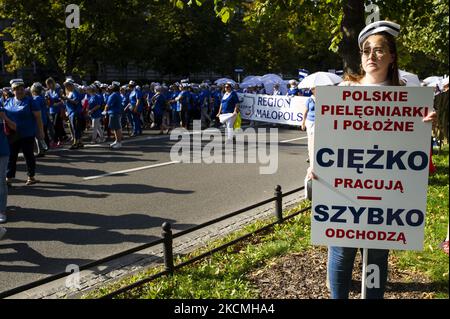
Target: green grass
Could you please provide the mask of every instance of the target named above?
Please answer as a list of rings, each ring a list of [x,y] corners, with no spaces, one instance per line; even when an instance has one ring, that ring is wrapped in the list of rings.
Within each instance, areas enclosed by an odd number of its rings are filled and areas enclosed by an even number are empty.
[[[262,268],[276,260],[280,256],[290,252],[296,252],[312,248],[310,244],[310,213],[304,213],[280,225],[276,225],[273,230],[250,238],[200,261],[177,272],[172,276],[160,278],[124,294],[119,298],[223,298],[227,299],[240,298],[258,298],[258,291],[247,278],[248,273]],[[429,178],[429,182],[424,251],[420,252],[398,251],[392,252],[397,258],[399,268],[422,273],[429,277],[436,289],[435,298],[448,298],[448,279],[449,261],[448,256],[438,250],[438,245],[446,236],[448,220],[448,145],[437,156],[433,156],[433,160],[438,169],[437,173]],[[267,221],[258,221],[203,248],[198,250],[191,254],[177,258],[176,264],[191,258],[245,234],[260,228],[272,220]],[[162,267],[158,267],[131,277],[109,286],[104,287],[88,294],[84,298],[94,298],[161,271]],[[285,216],[311,204],[308,200],[289,211],[285,212]]]
[[[297,216],[281,225],[274,226],[273,231],[254,236],[245,241],[229,247],[225,250],[214,254],[194,264],[181,269],[172,276],[160,278],[120,296],[120,298],[217,298],[233,299],[238,298],[245,299],[258,297],[258,292],[245,277],[248,273],[259,268],[272,261],[277,257],[293,251],[299,251],[309,247],[310,229],[310,216],[308,212],[304,214]],[[205,247],[185,256],[178,257],[175,264],[179,263],[226,243],[238,237],[258,229],[275,220],[271,219],[264,221],[257,221],[243,229],[211,243]],[[103,287],[87,294],[82,298],[96,298],[136,281],[161,271],[161,266],[120,281],[114,284]],[[307,202],[303,202],[296,207],[286,212],[285,216],[311,204]]]
[[[449,262],[448,256],[439,250],[438,246],[445,238],[447,234],[449,211],[449,177],[448,173],[449,165],[449,148],[447,144],[441,151],[439,155],[433,155],[433,162],[437,168],[437,172],[433,175],[429,177],[429,182],[427,204],[427,213],[425,231],[424,249],[422,252],[404,251],[397,251],[393,253],[398,257],[398,266],[403,269],[408,269],[417,271],[426,274],[436,286],[439,292],[435,297],[442,298],[448,298]]]

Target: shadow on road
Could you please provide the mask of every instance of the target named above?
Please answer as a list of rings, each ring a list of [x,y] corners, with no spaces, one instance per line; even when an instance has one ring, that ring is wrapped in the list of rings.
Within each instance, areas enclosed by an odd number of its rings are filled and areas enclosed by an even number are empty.
[[[84,235],[80,233],[80,237],[75,242],[76,244],[81,242],[90,243],[111,243],[109,242],[98,242],[100,238],[93,238],[91,239],[83,237],[90,234],[85,232],[90,232],[98,237],[105,234],[105,237],[110,237],[106,231],[128,229],[128,230],[149,229],[161,226],[165,222],[170,222],[175,230],[183,230],[195,225],[192,224],[178,224],[175,220],[135,213],[116,216],[110,215],[81,212],[72,212],[15,207],[8,207],[8,225],[14,226],[14,223],[21,222],[27,222],[43,224],[68,224],[92,227],[97,227],[97,229],[87,230],[67,229],[67,232],[76,235],[75,231],[82,231]],[[148,240],[154,238],[146,238],[147,236],[137,240],[129,240],[135,238],[120,234],[117,238],[114,233],[111,239],[115,242],[148,242]],[[53,230],[64,233],[64,228],[56,229],[40,229],[49,233],[49,236],[44,235],[40,236],[52,240],[57,240],[58,236],[51,234]],[[25,237],[36,240],[26,234],[34,230],[31,229],[24,232],[21,237]],[[8,233],[7,237],[13,239],[11,234],[15,228],[8,227]]]
[[[64,271],[66,266],[70,264],[82,265],[92,261],[87,259],[54,258],[45,256],[40,253],[25,243],[13,243],[9,244],[4,244],[0,245],[0,255],[1,259],[0,266],[0,272],[38,273],[43,274],[54,274],[57,270],[61,271],[61,266],[64,265]],[[5,265],[5,262],[16,263],[20,263],[24,265]],[[4,290],[1,287],[0,290]]]
[[[52,197],[72,196],[86,198],[105,198],[109,196],[109,194],[144,194],[161,193],[185,195],[194,193],[194,191],[188,190],[179,190],[170,188],[160,187],[142,184],[124,184],[102,185],[93,185],[42,181],[30,187],[15,187],[9,191],[9,195],[21,195],[43,197]]]

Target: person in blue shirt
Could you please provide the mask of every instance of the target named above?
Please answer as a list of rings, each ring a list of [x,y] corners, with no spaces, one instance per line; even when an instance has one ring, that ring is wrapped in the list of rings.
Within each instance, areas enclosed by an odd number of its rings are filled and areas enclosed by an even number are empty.
[[[64,104],[61,98],[61,88],[56,86],[56,82],[53,78],[49,78],[45,81],[47,89],[45,96],[47,103],[49,106],[49,117],[51,124],[52,122],[54,132],[53,137],[53,144],[57,147],[61,147],[63,143],[67,138],[67,135],[64,128]]]
[[[94,145],[94,143],[105,142],[103,131],[101,126],[102,110],[102,101],[97,93],[97,89],[95,85],[92,85],[87,87],[88,99],[88,114],[90,117],[92,122],[91,127],[92,125],[92,134],[91,141]]]
[[[112,134],[111,130],[109,127],[109,116],[104,111],[110,94],[109,90],[109,86],[106,84],[101,84],[100,88],[100,94],[102,97],[102,112],[103,110],[102,117],[103,115],[102,120],[103,125],[104,133],[108,138],[110,138]]]
[[[129,106],[129,94],[127,91],[127,87],[123,85],[120,89],[120,95],[121,97],[123,110],[121,122],[122,126],[122,129],[127,128],[128,134],[129,136],[130,134],[130,128],[132,124],[132,115],[131,111],[128,106]]]
[[[13,93],[9,90],[11,89],[6,87],[2,89],[2,95],[0,99],[0,106],[4,106],[9,98],[13,97]]]
[[[219,117],[221,123],[223,123],[226,125],[227,137],[227,143],[232,141],[233,137],[233,128],[237,115],[239,111],[239,100],[238,96],[236,92],[232,90],[232,83],[226,83],[224,89],[225,87],[225,93],[222,98],[221,103],[217,117]]]
[[[65,104],[66,112],[68,115],[71,128],[72,132],[73,142],[70,148],[71,150],[76,149],[83,147],[81,139],[82,135],[81,126],[81,116],[82,108],[81,101],[82,97],[80,93],[75,89],[75,83],[73,79],[67,79],[64,83],[66,95],[61,97]]]
[[[179,90],[178,85],[174,84],[172,85],[171,85],[169,90],[168,93],[168,101],[171,107],[172,113],[171,120],[172,127],[179,127],[180,125],[180,113],[179,115],[180,110],[180,106],[179,102],[176,101],[176,97],[178,96],[180,91]]]
[[[156,125],[160,130],[159,134],[163,134],[163,131],[167,129],[168,131],[167,123],[163,123],[163,117],[167,110],[167,101],[166,99],[162,93],[162,87],[160,86],[156,86],[155,89],[155,94],[152,99],[151,103],[154,116],[155,123]]]
[[[313,95],[312,91],[309,89],[299,89],[299,95],[302,96],[309,97]]]
[[[191,105],[190,107],[191,101],[191,96],[189,90],[189,86],[186,82],[181,85],[181,91],[175,101],[179,102],[182,127],[183,127],[187,130],[189,125],[190,119],[190,115]]]
[[[200,114],[201,110],[200,109],[199,90],[198,86],[191,86],[190,89],[191,101],[190,106],[191,104],[191,117],[192,119],[196,119],[200,118]]]
[[[7,203],[8,189],[8,185],[6,181],[7,175],[7,170],[10,153],[10,148],[7,135],[5,135],[11,131],[16,131],[17,129],[15,122],[11,121],[7,116],[3,107],[0,107],[0,224],[6,223],[7,219],[6,213]],[[0,232],[0,239],[5,232],[5,230],[2,231],[4,232]]]
[[[130,95],[129,97],[130,109],[132,113],[133,127],[133,132],[131,136],[137,136],[142,134],[141,115],[143,108],[142,92],[136,86],[136,82],[130,81],[129,83]]]
[[[212,88],[211,98],[212,100],[212,105],[211,118],[214,118],[215,120],[215,127],[219,127],[220,126],[220,122],[216,115],[219,111],[222,95],[220,90],[217,86],[213,85]]]
[[[209,89],[207,84],[203,83],[200,86],[201,91],[199,95],[199,101],[201,112],[201,123],[202,129],[204,129],[210,127],[212,121],[210,115],[209,117],[210,111],[210,107],[211,93]]]
[[[286,95],[289,96],[299,96],[299,92],[300,92],[297,86],[299,84],[294,80],[290,80],[289,83],[289,87],[288,91]]]
[[[115,136],[115,141],[109,146],[113,149],[118,149],[122,147],[122,133],[121,120],[123,109],[122,103],[122,99],[120,95],[120,82],[113,81],[110,87],[110,91],[111,93],[108,99],[105,109],[109,117],[109,128],[113,131]]]
[[[305,108],[301,128],[304,132],[306,129],[308,140],[308,158],[307,162],[312,164],[314,153],[314,132],[315,110],[315,88],[312,88],[313,95],[310,96],[305,103]]]
[[[44,132],[42,120],[41,109],[33,102],[31,97],[26,96],[23,79],[15,79],[10,82],[14,93],[14,97],[8,100],[4,107],[5,112],[7,117],[16,123],[16,129],[10,137],[10,153],[7,174],[7,182],[10,186],[12,178],[15,178],[16,172],[18,155],[21,149],[24,156],[26,164],[28,177],[26,185],[31,185],[37,182],[35,178],[36,160],[34,153],[35,136],[42,140],[44,137]]]
[[[48,111],[47,104],[43,95],[44,89],[41,83],[37,82],[32,85],[30,90],[33,98],[33,103],[41,110],[41,114],[44,131],[44,139],[42,140],[36,139],[36,143],[38,152],[37,153],[37,157],[42,157],[48,149],[49,142],[48,129]]]

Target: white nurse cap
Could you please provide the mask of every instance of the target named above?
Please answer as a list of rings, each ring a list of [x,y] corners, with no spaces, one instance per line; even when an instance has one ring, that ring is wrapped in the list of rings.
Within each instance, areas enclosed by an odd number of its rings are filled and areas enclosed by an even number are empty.
[[[400,25],[390,21],[378,21],[371,23],[364,28],[360,33],[358,37],[358,42],[360,49],[361,47],[363,42],[371,35],[382,32],[386,32],[390,34],[395,37],[397,37],[400,31]]]
[[[21,80],[20,78],[18,79],[12,79],[10,82],[11,88],[14,89],[16,87],[20,86],[24,86],[24,82],[22,78]]]

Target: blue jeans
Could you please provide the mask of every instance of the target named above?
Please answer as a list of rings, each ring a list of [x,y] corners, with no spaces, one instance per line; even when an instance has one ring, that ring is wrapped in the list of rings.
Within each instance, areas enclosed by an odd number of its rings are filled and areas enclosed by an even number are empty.
[[[0,212],[3,213],[6,211],[7,204],[8,188],[6,182],[6,174],[9,158],[9,156],[0,156]]]
[[[355,257],[357,252],[357,248],[333,247],[329,247],[328,256],[328,277],[331,294],[331,299],[348,299],[349,292],[352,278],[352,273]],[[374,264],[378,266],[380,271],[379,288],[366,288],[366,299],[383,299],[383,297],[387,280],[388,266],[388,258],[389,250],[369,249],[368,252],[368,265]]]
[[[141,118],[141,113],[132,113],[133,125],[133,134],[138,135],[142,134],[142,130],[140,116]]]

